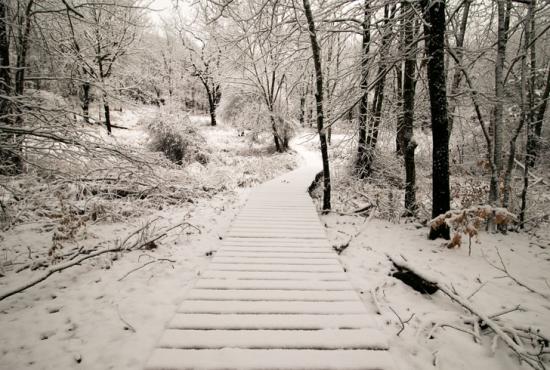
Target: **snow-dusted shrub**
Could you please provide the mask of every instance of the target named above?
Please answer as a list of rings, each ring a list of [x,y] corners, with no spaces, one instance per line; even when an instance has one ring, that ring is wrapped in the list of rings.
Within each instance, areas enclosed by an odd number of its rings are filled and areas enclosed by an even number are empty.
[[[266,142],[271,143],[273,140],[273,124],[275,126],[281,145],[285,146],[294,135],[296,130],[295,125],[292,121],[287,119],[281,114],[277,112],[270,112],[263,101],[257,97],[247,94],[229,94],[223,99],[218,111],[218,117],[224,122],[240,129],[248,130],[250,140],[254,143],[261,143]]]
[[[453,233],[451,240],[447,245],[448,248],[457,248],[461,246],[462,238],[463,234],[469,237],[470,254],[471,252],[471,239],[478,235],[480,229],[485,222],[490,221],[497,225],[506,225],[510,224],[516,220],[515,216],[504,208],[497,208],[486,205],[484,206],[476,206],[460,210],[451,210],[438,216],[430,221],[430,227],[436,228],[446,223],[452,229]]]
[[[153,119],[147,126],[150,136],[149,146],[152,151],[162,152],[171,161],[180,165],[186,163],[198,162],[204,165],[208,163],[209,159],[209,154],[205,149],[206,145],[206,141],[192,125],[187,117],[180,117],[160,114]]]

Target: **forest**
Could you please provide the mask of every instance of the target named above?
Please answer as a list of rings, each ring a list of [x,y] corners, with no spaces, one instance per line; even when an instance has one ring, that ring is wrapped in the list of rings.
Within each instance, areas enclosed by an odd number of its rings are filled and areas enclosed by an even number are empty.
[[[0,362],[0,368],[140,368],[159,331],[188,287],[208,264],[236,214],[257,185],[304,166],[318,166],[307,191],[315,203],[329,241],[355,286],[391,333],[390,350],[403,369],[546,369],[550,367],[550,197],[548,109],[550,94],[550,2],[543,0],[46,0],[3,0],[0,4]],[[396,282],[395,273],[408,272],[438,288],[436,295]],[[99,322],[113,345],[107,349],[93,327]]]

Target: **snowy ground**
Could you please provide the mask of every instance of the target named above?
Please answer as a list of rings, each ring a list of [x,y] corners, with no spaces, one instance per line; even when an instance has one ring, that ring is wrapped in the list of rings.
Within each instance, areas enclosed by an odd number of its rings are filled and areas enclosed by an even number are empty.
[[[53,276],[40,285],[0,302],[0,369],[137,369],[141,367],[175,308],[209,261],[209,252],[218,249],[219,239],[246,197],[246,190],[235,193],[221,193],[209,199],[204,199],[189,208],[166,208],[122,224],[101,224],[88,228],[78,242],[84,244],[103,243],[122,237],[142,224],[145,219],[160,216],[162,225],[176,224],[184,219],[200,228],[200,234],[193,229],[173,233],[153,251],[135,251],[120,257],[111,254]],[[450,370],[469,369],[508,370],[525,368],[502,342],[497,343],[496,352],[492,348],[492,332],[482,332],[482,344],[474,343],[471,335],[459,329],[472,330],[463,322],[470,314],[439,292],[431,296],[422,295],[390,276],[391,264],[385,254],[407,259],[410,265],[452,286],[462,295],[469,296],[474,304],[489,315],[509,309],[520,308],[501,316],[502,321],[540,330],[547,338],[550,334],[550,301],[519,286],[489,264],[499,265],[498,250],[511,274],[537,291],[550,296],[550,239],[547,234],[534,238],[524,234],[494,235],[480,234],[480,243],[474,243],[472,255],[468,257],[468,247],[450,250],[441,246],[441,241],[427,241],[427,228],[414,223],[393,223],[372,218],[331,214],[322,217],[331,244],[337,247],[351,241],[341,255],[341,261],[366,305],[375,310],[373,292],[381,312],[380,318],[391,337],[391,351],[399,369],[439,369]],[[24,224],[4,234],[1,246],[4,256],[18,250],[18,258],[23,260],[29,246],[43,245],[50,236],[42,224]],[[238,143],[230,129],[205,128],[211,145],[235,149],[238,144],[242,151],[252,151],[246,145]],[[315,139],[300,137],[294,146],[302,158],[301,165],[319,165]],[[8,274],[0,280],[0,290],[26,279],[35,272],[24,271],[19,274]],[[233,156],[226,165],[223,176],[244,176],[245,167]],[[142,132],[132,130],[119,134],[135,141],[146,140]],[[125,275],[152,260],[165,258],[176,262],[159,261]],[[231,160],[237,167],[231,174]]]
[[[143,225],[147,220],[158,219],[155,228],[172,226],[184,221],[198,228],[200,233],[193,227],[178,228],[156,244],[159,248],[129,252],[122,255],[108,253],[56,274],[24,292],[10,297],[0,302],[0,369],[140,369],[148,357],[164,326],[185,294],[209,261],[228,225],[246,197],[247,187],[293,168],[293,155],[271,155],[258,145],[251,145],[247,138],[239,137],[236,129],[223,126],[211,128],[205,120],[194,117],[212,152],[212,163],[206,167],[197,163],[189,165],[179,176],[193,176],[193,183],[204,182],[204,186],[222,188],[212,196],[199,199],[193,203],[168,205],[144,211],[140,217],[130,217],[118,222],[92,222],[79,229],[74,239],[63,242],[65,251],[96,246],[109,247]],[[0,248],[1,256],[0,293],[42,273],[41,269],[16,273],[16,269],[29,261],[29,257],[36,259],[46,257],[52,243],[53,221],[40,220],[18,224],[0,235]],[[155,112],[144,110],[138,112],[115,112],[115,123],[129,128],[129,130],[115,130],[114,139],[99,131],[106,139],[142,147],[146,145],[149,136],[139,124],[141,118]]]
[[[442,241],[427,241],[427,229],[415,224],[394,224],[389,222],[359,217],[329,215],[323,217],[331,244],[338,247],[352,239],[348,247],[341,253],[341,259],[354,286],[360,291],[366,304],[373,305],[372,291],[375,295],[381,310],[381,317],[388,331],[394,334],[390,343],[390,350],[400,369],[427,369],[431,368],[448,370],[469,369],[517,369],[530,367],[518,364],[517,357],[500,341],[495,354],[491,348],[492,334],[483,335],[483,344],[474,343],[472,336],[458,330],[471,330],[473,326],[464,324],[462,318],[469,316],[467,312],[440,292],[430,296],[421,294],[389,275],[392,265],[385,254],[406,258],[410,265],[452,286],[461,294],[467,297],[479,289],[470,300],[485,313],[492,314],[518,306],[522,309],[502,316],[504,321],[541,330],[547,337],[550,332],[550,301],[530,292],[516,284],[488,263],[500,264],[496,251],[497,247],[510,273],[539,291],[549,295],[550,263],[549,245],[531,244],[528,235],[512,233],[506,236],[481,234],[479,243],[473,243],[472,255],[468,257],[468,247],[450,250],[442,246]],[[401,326],[397,314],[404,322],[410,319],[398,337]],[[442,327],[432,330],[433,324],[454,326],[458,328]]]
[[[501,370],[530,369],[525,363],[520,364],[515,354],[500,340],[494,351],[493,333],[487,329],[481,331],[482,343],[475,343],[471,335],[460,330],[472,331],[472,325],[463,323],[472,315],[439,291],[432,296],[421,294],[390,275],[393,267],[388,255],[398,259],[406,259],[407,263],[427,275],[452,287],[460,294],[466,297],[482,312],[491,315],[513,310],[498,317],[506,325],[532,329],[546,338],[550,338],[550,234],[544,229],[529,233],[489,234],[481,231],[478,240],[472,241],[472,255],[468,256],[468,242],[466,236],[460,249],[447,249],[443,240],[427,240],[428,228],[418,223],[413,223],[396,215],[391,222],[368,216],[348,216],[332,213],[321,217],[331,245],[337,249],[349,243],[340,256],[351,282],[361,294],[365,304],[375,311],[379,305],[380,317],[390,335],[390,350],[399,369],[425,370],[431,368],[445,370],[480,369]],[[332,155],[338,156],[341,161],[331,169],[334,181],[338,182],[347,174],[350,157],[346,150],[350,137],[345,135],[333,135]],[[365,199],[363,194],[357,194],[352,190],[338,185],[332,195],[338,208],[345,203],[360,208]],[[312,138],[302,141],[302,148],[297,151],[309,161],[318,160],[312,152],[319,142]],[[514,278],[541,294],[534,293],[514,282],[494,266],[502,268],[502,262]],[[388,210],[379,209],[374,214],[388,216]],[[550,367],[550,356],[546,355],[544,365]],[[379,195],[370,193],[367,197],[374,199]],[[528,340],[520,339],[529,347]],[[355,208],[338,211],[353,211]],[[423,181],[422,186],[430,186]],[[394,199],[398,204],[402,199]]]

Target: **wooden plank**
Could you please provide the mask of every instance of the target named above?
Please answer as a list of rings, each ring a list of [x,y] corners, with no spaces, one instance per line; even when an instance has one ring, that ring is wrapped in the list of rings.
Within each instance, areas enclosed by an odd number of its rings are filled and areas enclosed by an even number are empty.
[[[243,257],[239,256],[233,257],[228,257],[215,255],[212,262],[218,264],[231,264],[235,263],[242,264],[272,264],[295,265],[339,265],[338,259],[334,258],[330,259],[322,258],[313,259],[305,257],[290,258],[278,257],[280,258],[272,257],[264,257],[260,256],[254,257]]]
[[[348,290],[342,291],[322,291],[300,290],[238,290],[240,289],[227,290],[193,289],[186,295],[186,300],[214,300],[219,301],[224,300],[257,301],[311,301],[315,302],[330,301],[357,301],[358,297],[355,291]]]
[[[393,368],[391,358],[387,351],[355,350],[334,350],[330,351],[318,350],[260,350],[227,348],[216,350],[188,350],[159,348],[154,351],[146,366],[147,370],[264,370],[308,370],[312,369],[319,370],[387,370]]]
[[[342,272],[297,272],[287,271],[283,272],[263,271],[222,271],[209,269],[203,272],[201,276],[207,278],[249,280],[306,280],[329,281],[347,281],[348,279],[347,275]]]
[[[160,348],[205,349],[219,349],[227,347],[236,348],[263,349],[325,349],[329,350],[344,349],[388,350],[387,338],[379,331],[372,329],[306,330],[189,330],[169,329],[165,331],[159,342]]]
[[[220,329],[240,330],[247,329],[304,330],[333,329],[343,329],[364,328],[379,329],[379,324],[375,316],[364,313],[358,314],[319,315],[303,314],[226,314],[222,315],[216,314],[185,314],[177,313],[172,319],[167,326],[168,328],[181,329],[203,329],[207,330]]]
[[[191,301],[185,301],[178,307],[177,312],[182,313],[200,313],[237,314],[241,313],[248,314],[359,314],[365,312],[365,308],[362,302],[358,301],[338,301],[328,302],[294,301],[218,301],[195,300]]]
[[[334,250],[330,248],[322,248],[320,249],[308,247],[295,247],[291,246],[283,247],[272,247],[250,246],[241,246],[225,245],[218,249],[217,253],[228,251],[232,252],[255,253],[259,253],[263,252],[268,253],[298,253],[319,254],[323,254],[334,255]]]
[[[216,271],[265,271],[282,272],[286,271],[303,272],[343,272],[343,269],[341,265],[292,265],[270,264],[240,264],[236,263],[230,264],[221,264],[211,263],[209,266],[209,270]]]
[[[320,281],[298,280],[248,280],[226,279],[208,279],[204,278],[198,280],[195,286],[196,288],[207,289],[232,289],[255,290],[265,290],[267,289],[282,290],[354,290],[349,282],[350,281]]]

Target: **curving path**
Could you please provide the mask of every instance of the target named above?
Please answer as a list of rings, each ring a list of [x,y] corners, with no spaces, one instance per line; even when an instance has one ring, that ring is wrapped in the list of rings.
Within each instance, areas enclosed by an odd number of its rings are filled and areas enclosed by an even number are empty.
[[[351,285],[335,253],[330,247],[313,204],[306,191],[320,165],[318,161],[309,159],[305,153],[308,165],[259,186],[251,194],[245,206],[233,222],[213,260],[179,308],[167,327],[146,365],[146,369],[233,369],[237,370],[258,369],[347,369],[380,370],[393,368],[385,335],[378,329],[374,314],[368,312]]]

